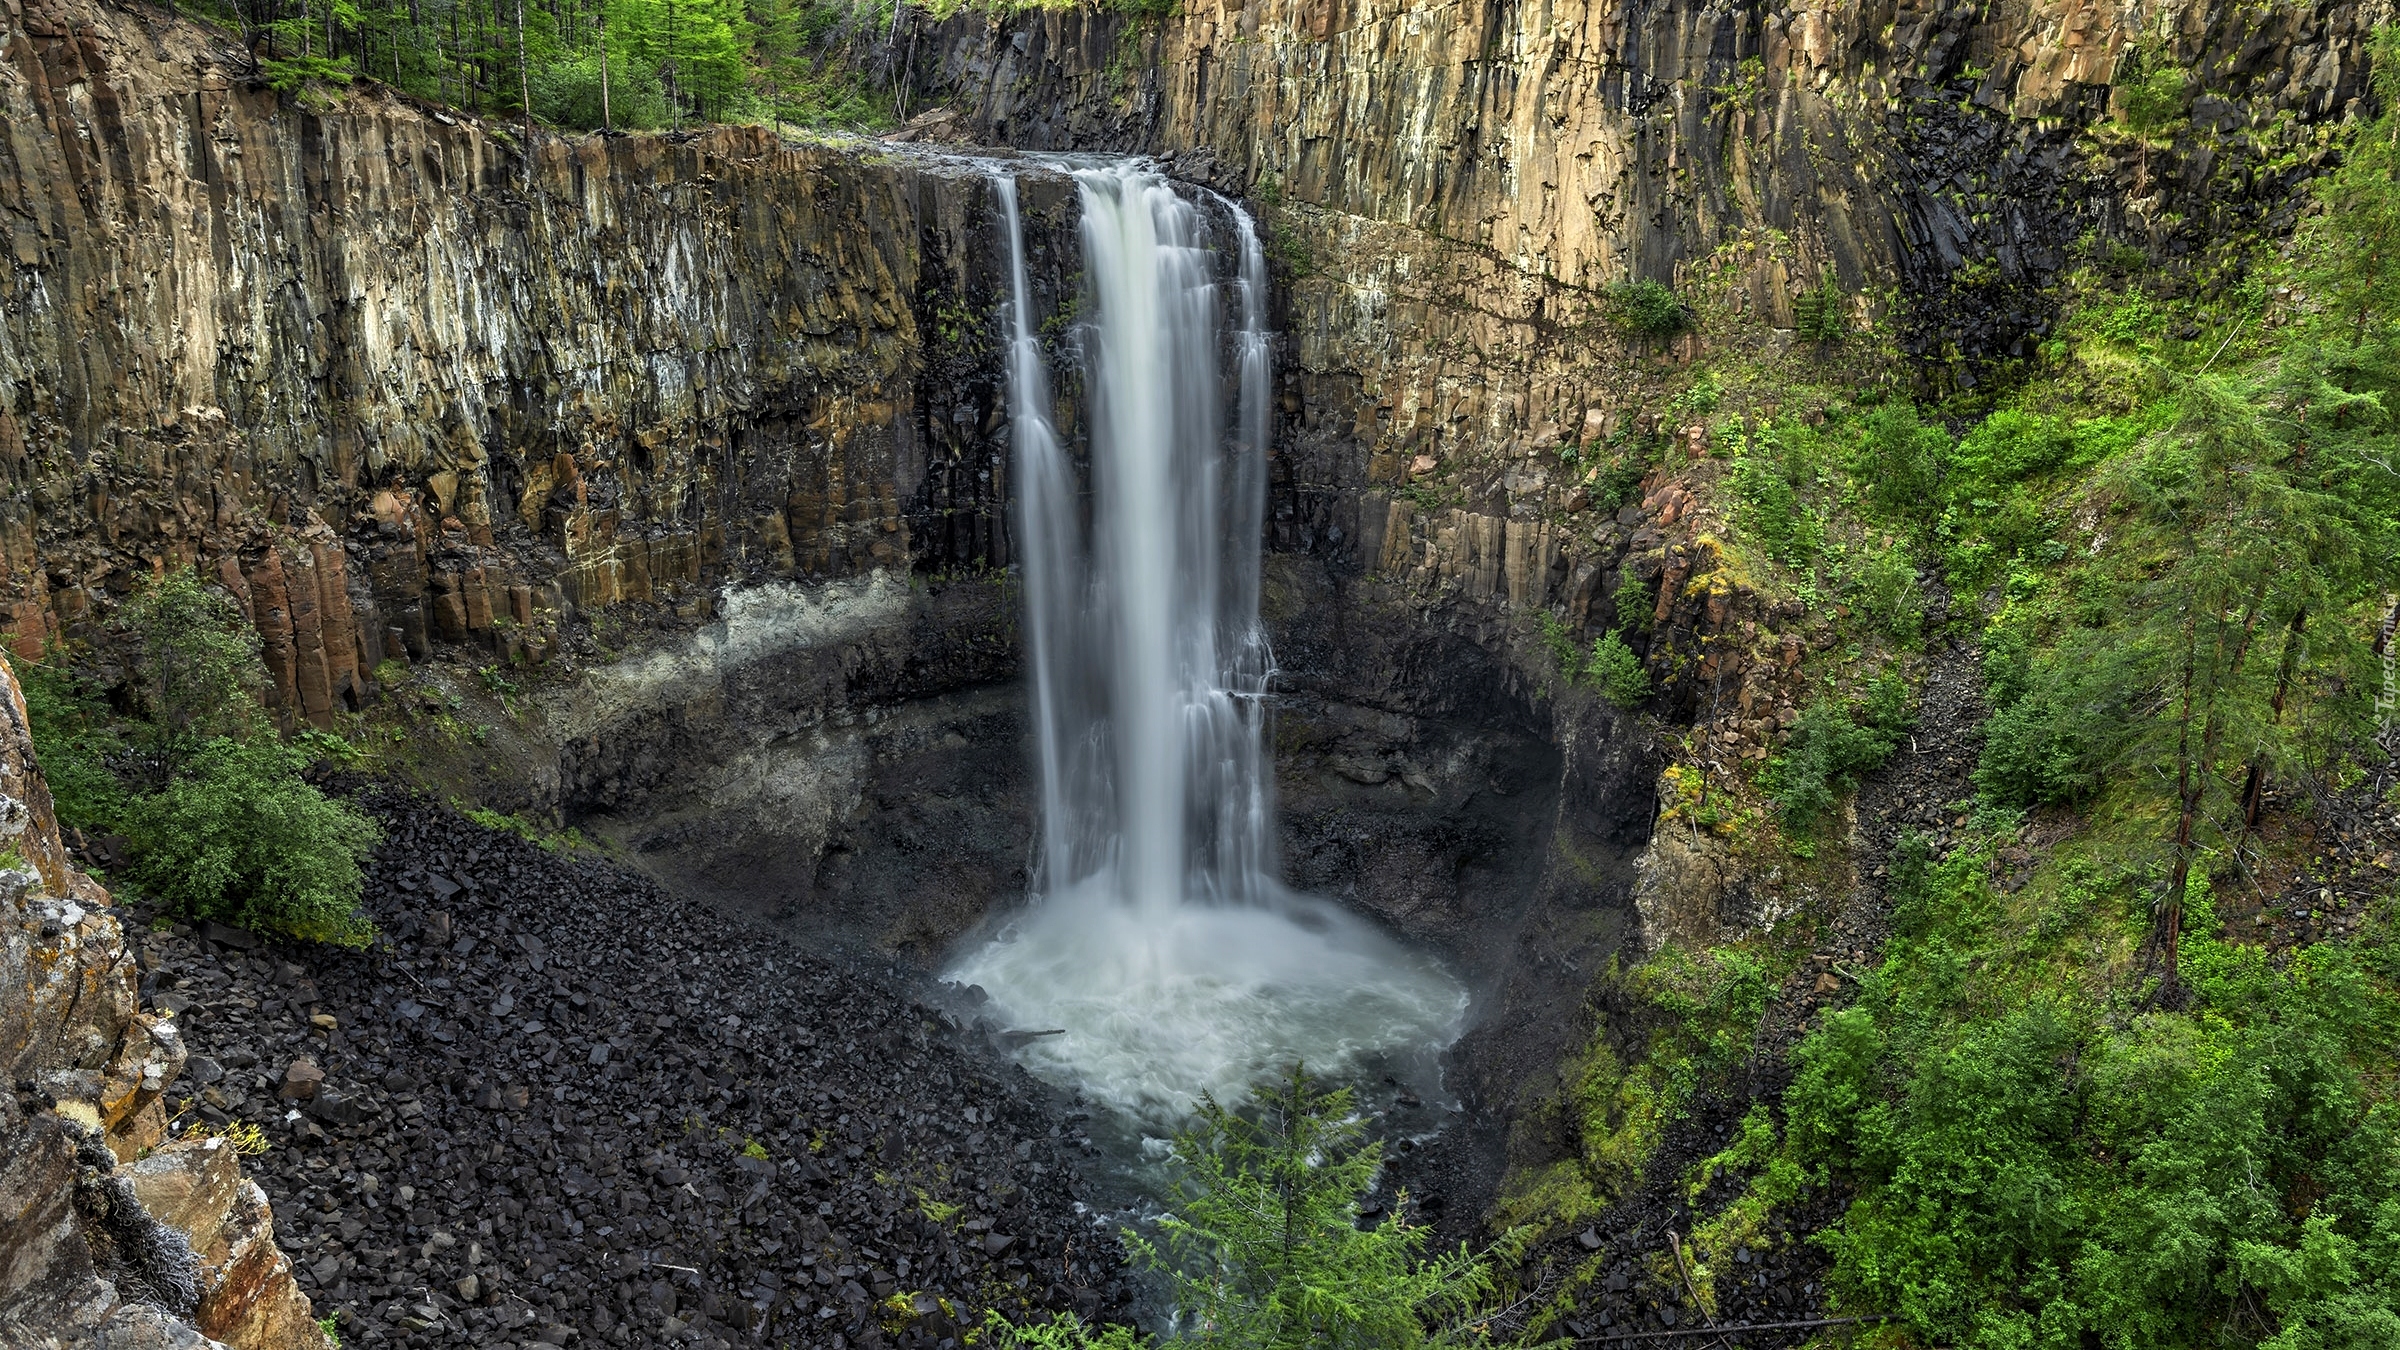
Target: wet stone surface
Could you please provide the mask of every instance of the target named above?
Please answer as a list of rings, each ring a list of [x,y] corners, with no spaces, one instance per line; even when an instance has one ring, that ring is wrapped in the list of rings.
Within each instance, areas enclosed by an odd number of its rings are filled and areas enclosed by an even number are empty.
[[[681,901],[607,860],[556,855],[423,802],[387,793],[368,799],[388,828],[366,892],[383,937],[367,953],[282,945],[211,924],[143,935],[144,998],[176,1012],[195,1058],[175,1100],[180,1122],[256,1122],[273,1146],[250,1167],[274,1204],[280,1237],[320,1315],[337,1315],[346,1345],[953,1345],[986,1307],[1117,1312],[1126,1301],[1113,1236],[1076,1211],[1077,1162],[1090,1146],[1045,1089],[878,970],[835,964]]]

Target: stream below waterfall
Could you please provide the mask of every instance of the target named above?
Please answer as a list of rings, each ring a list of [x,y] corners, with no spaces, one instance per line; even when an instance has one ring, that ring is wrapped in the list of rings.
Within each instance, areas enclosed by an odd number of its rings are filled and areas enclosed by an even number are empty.
[[[1065,160],[1080,195],[1084,299],[1062,361],[1074,360],[1089,402],[1088,484],[1056,426],[1050,373],[1030,300],[1014,179],[993,179],[1010,244],[1009,397],[1031,700],[1043,800],[1035,884],[1025,907],[960,950],[945,978],[986,992],[996,1025],[1036,1033],[1017,1052],[1030,1070],[1106,1108],[1094,1132],[1131,1166],[1156,1155],[1202,1094],[1236,1102],[1254,1082],[1298,1061],[1323,1078],[1355,1085],[1399,1135],[1438,1129],[1446,1106],[1438,1057],[1462,1029],[1468,994],[1439,964],[1329,901],[1290,890],[1280,880],[1269,728],[1274,661],[1258,612],[1272,372],[1265,258],[1248,216],[1223,198],[1188,196],[1144,161]]]

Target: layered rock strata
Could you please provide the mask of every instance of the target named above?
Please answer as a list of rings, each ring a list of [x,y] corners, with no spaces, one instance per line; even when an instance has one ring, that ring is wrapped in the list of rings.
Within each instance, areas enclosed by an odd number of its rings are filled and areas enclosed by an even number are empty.
[[[213,32],[152,10],[64,0],[12,0],[0,14],[0,208],[11,246],[0,314],[0,581],[20,655],[77,633],[148,573],[193,563],[240,598],[262,634],[278,706],[314,722],[364,700],[379,665],[461,642],[504,659],[550,653],[564,617],[650,601],[704,610],[720,584],[1004,565],[1006,484],[982,333],[993,293],[985,181],[978,166],[783,143],[760,129],[723,128],[692,136],[537,138],[365,90],[318,111],[254,85],[248,56]]]

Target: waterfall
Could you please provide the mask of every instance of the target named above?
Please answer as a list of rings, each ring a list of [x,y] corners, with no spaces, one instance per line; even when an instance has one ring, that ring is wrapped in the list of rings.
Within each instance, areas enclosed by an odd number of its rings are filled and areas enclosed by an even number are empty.
[[[1018,1027],[1065,1030],[1026,1049],[1030,1066],[1139,1118],[1173,1120],[1202,1092],[1237,1098],[1252,1079],[1296,1058],[1324,1071],[1448,1043],[1464,1010],[1464,993],[1439,969],[1334,905],[1288,891],[1278,877],[1266,718],[1274,658],[1259,618],[1272,351],[1263,252],[1247,216],[1218,198],[1239,252],[1230,285],[1239,306],[1229,333],[1209,216],[1149,167],[1133,162],[1077,169],[1088,321],[1082,333],[1091,445],[1091,526],[1086,533],[1075,467],[1052,421],[1049,382],[1033,321],[1014,180],[994,182],[1011,249],[1009,391],[1036,751],[1042,786],[1041,853],[1032,903],[1021,917],[955,965],[950,978],[979,985]]]

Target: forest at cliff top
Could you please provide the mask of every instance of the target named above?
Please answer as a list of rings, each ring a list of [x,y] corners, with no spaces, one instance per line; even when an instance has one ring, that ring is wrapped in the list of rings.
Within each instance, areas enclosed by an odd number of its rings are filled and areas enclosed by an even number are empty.
[[[937,0],[929,5],[861,0],[198,0],[183,11],[237,32],[269,84],[288,92],[374,79],[421,98],[495,116],[524,117],[560,128],[648,130],[711,122],[775,121],[815,128],[866,131],[890,126],[903,112],[897,58],[886,43],[899,26],[904,4],[945,18],[974,0]],[[1107,0],[1107,7],[1154,16],[1172,11],[1170,0]],[[1053,0],[1005,0],[975,7],[1006,11],[1050,7]]]

